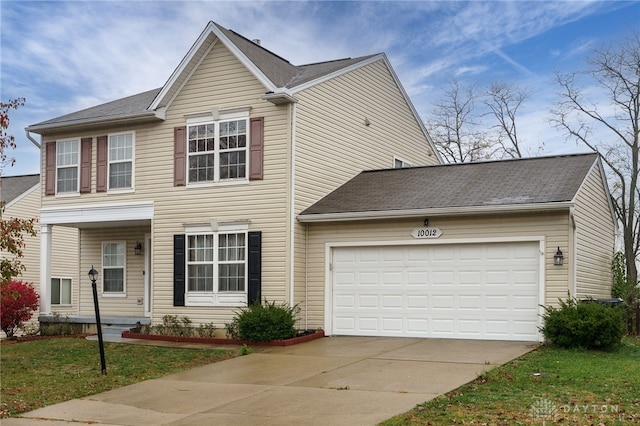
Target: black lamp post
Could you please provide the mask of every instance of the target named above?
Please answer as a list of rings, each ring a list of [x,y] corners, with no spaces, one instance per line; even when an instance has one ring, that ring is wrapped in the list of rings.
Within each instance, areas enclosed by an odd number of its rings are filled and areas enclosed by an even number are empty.
[[[99,309],[96,284],[96,279],[98,272],[92,267],[88,274],[90,278],[92,283],[92,287],[97,329],[98,335],[99,347],[100,353],[102,374],[105,375],[107,374],[103,340],[100,316]]]

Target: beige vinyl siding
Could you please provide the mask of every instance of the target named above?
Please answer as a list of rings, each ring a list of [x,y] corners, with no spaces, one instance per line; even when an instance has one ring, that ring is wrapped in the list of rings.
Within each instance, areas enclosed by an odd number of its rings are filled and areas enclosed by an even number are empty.
[[[120,315],[143,317],[144,304],[138,304],[138,298],[142,299],[144,295],[144,255],[134,255],[134,248],[137,241],[144,242],[144,230],[137,228],[119,228],[115,229],[81,229],[81,249],[83,254],[80,266],[80,271],[87,271],[80,275],[82,280],[80,287],[80,315],[90,316],[94,314],[92,286],[87,273],[93,266],[98,273],[96,283],[101,315],[106,316]],[[102,290],[102,286],[104,274],[102,268],[102,242],[126,242],[125,285],[126,297],[105,295]]]
[[[262,295],[272,300],[287,301],[287,212],[289,197],[288,169],[290,132],[291,125],[288,106],[277,106],[260,99],[266,90],[229,50],[218,42],[190,77],[167,108],[165,121],[157,124],[109,129],[109,133],[135,130],[135,154],[134,163],[135,191],[126,193],[96,193],[96,137],[107,134],[107,130],[79,135],[49,135],[44,140],[55,140],[65,137],[93,137],[92,164],[92,193],[69,197],[43,196],[43,207],[68,205],[72,206],[149,201],[154,202],[154,218],[151,225],[153,251],[152,282],[152,319],[157,323],[165,314],[187,316],[196,323],[214,322],[221,326],[231,318],[235,309],[212,307],[173,307],[173,234],[185,234],[185,224],[208,223],[213,219],[224,221],[249,220],[249,231],[263,231]],[[173,187],[174,127],[186,125],[186,115],[211,112],[214,107],[223,110],[249,106],[249,117],[264,117],[264,179],[238,184],[219,184]],[[128,299],[123,306],[117,305],[118,298],[105,302],[104,313],[126,315],[136,312],[141,315],[144,306],[130,305]],[[83,242],[83,270],[92,265],[102,237]],[[83,310],[93,309],[88,299],[82,297]],[[142,240],[146,228],[134,229],[138,239]],[[105,237],[111,235],[112,231],[105,230]]]
[[[72,278],[71,306],[53,306],[51,311],[66,315],[76,314],[78,307],[78,231],[73,228],[55,226],[52,230],[52,260],[51,265],[52,277]],[[32,283],[36,291],[40,294],[40,224],[36,221],[34,228],[36,232],[35,236],[26,235],[24,239],[25,245],[23,252],[24,257],[20,260],[25,269],[17,279],[25,282]],[[7,205],[2,218],[14,217],[23,219],[38,218],[40,207],[40,185],[37,185]],[[36,311],[30,324],[34,325],[38,315]],[[8,253],[2,252],[1,256],[12,256]]]
[[[553,256],[557,246],[566,246],[569,238],[569,215],[565,212],[541,214],[501,215],[444,218],[438,217],[430,218],[430,226],[442,229],[442,235],[436,242],[441,243],[447,240],[483,240],[497,238],[543,237],[545,242],[544,262],[546,293],[544,297],[545,304],[556,305],[559,298],[565,299],[569,290],[568,279],[571,266],[569,261],[560,267],[553,266]],[[352,222],[314,223],[308,224],[309,230],[307,272],[308,279],[307,302],[309,327],[324,327],[325,250],[327,243],[348,242],[357,245],[361,242],[392,242],[405,241],[413,244],[416,240],[409,235],[414,228],[422,227],[424,218],[398,220]],[[434,240],[424,240],[426,245]]]
[[[599,163],[596,163],[577,194],[575,203],[576,241],[576,251],[577,255],[576,268],[577,297],[610,298],[611,294],[612,277],[611,272],[611,262],[613,254],[615,241],[615,225],[611,213],[609,202],[606,197],[607,192],[604,186]]]
[[[296,116],[296,213],[309,206],[363,170],[387,168],[392,168],[395,155],[415,166],[438,164],[438,159],[432,152],[428,142],[405,99],[402,95],[384,61],[380,60],[297,93]],[[370,125],[365,125],[366,118]]]
[[[426,137],[384,61],[380,60],[297,93],[295,149],[295,215],[364,170],[393,168],[395,156],[417,166],[438,164],[438,159],[433,153]],[[295,303],[299,303],[302,310],[299,326],[304,327],[308,326],[304,312],[309,290],[306,285],[305,257],[307,253],[305,227],[297,222],[294,226],[295,238]],[[365,118],[369,124],[365,126]]]

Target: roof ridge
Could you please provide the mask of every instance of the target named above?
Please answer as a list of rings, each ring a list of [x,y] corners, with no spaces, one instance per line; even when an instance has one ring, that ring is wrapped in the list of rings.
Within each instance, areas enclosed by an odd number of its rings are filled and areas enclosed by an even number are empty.
[[[472,162],[450,163],[419,166],[399,168],[373,169],[361,171],[364,173],[386,172],[400,170],[411,170],[427,168],[453,167],[460,166],[470,166],[494,163],[505,163],[515,161],[519,161],[540,160],[557,158],[572,157],[595,155],[600,155],[596,152],[584,152],[582,153],[558,154],[545,156],[517,158],[497,159],[492,159]]]
[[[346,57],[337,59],[322,61],[311,63],[298,65],[299,68],[304,67],[318,65],[344,61],[351,60],[364,60],[364,59],[380,55],[383,53],[374,53],[376,54],[372,54],[355,57]]]
[[[249,39],[242,35],[231,29],[227,29],[228,31],[241,38],[268,53],[292,66],[296,67],[295,65],[291,64],[291,62],[281,56],[280,56],[268,49],[267,49],[260,44],[254,42],[253,40]],[[216,23],[219,27],[221,27],[220,25]]]

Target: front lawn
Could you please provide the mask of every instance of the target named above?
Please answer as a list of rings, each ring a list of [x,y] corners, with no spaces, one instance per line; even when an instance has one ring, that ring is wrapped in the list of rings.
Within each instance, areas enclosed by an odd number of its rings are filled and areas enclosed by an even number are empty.
[[[12,416],[17,414],[75,398],[79,398],[149,379],[155,378],[226,359],[235,356],[235,352],[209,349],[189,349],[146,346],[117,343],[105,343],[105,355],[108,375],[101,375],[100,358],[97,342],[78,338],[53,338],[42,340],[1,345],[1,358],[0,417]]]
[[[640,338],[625,338],[619,351],[609,352],[559,349],[550,347],[542,347],[508,364],[490,371],[473,382],[428,402],[419,405],[409,412],[394,417],[381,424],[385,426],[410,425],[530,425],[555,424],[580,425],[619,425],[640,424]]]

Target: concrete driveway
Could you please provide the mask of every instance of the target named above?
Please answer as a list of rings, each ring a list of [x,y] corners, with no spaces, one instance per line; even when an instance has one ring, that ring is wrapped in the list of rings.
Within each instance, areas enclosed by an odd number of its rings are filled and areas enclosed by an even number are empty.
[[[534,349],[538,345],[522,342],[478,341],[439,339],[345,337],[327,337],[315,341],[284,348],[270,348],[248,355],[87,397],[58,404],[23,414],[21,418],[3,419],[2,424],[6,426],[40,424],[54,425],[81,422],[111,425],[373,425],[471,381],[484,371],[507,362]]]

